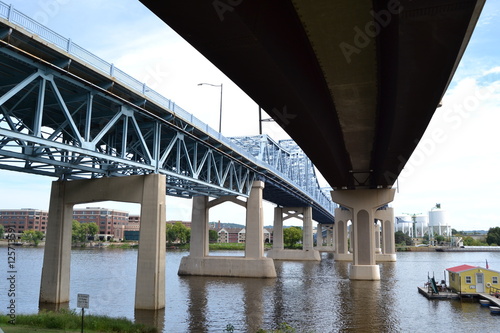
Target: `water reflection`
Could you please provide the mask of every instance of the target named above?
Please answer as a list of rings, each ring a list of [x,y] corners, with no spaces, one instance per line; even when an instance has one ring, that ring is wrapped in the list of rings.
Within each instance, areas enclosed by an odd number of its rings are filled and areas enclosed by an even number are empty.
[[[157,310],[144,310],[134,309],[134,319],[135,323],[143,324],[147,326],[151,326],[157,328],[159,332],[163,331],[165,327],[165,309]]]
[[[285,322],[295,328],[297,332],[319,333],[338,332],[419,332],[440,331],[493,332],[498,331],[498,316],[493,316],[476,302],[456,301],[429,301],[417,292],[417,286],[422,286],[427,277],[427,273],[441,277],[444,269],[461,264],[482,265],[486,258],[492,267],[500,267],[500,253],[398,253],[398,262],[380,264],[381,281],[349,281],[349,263],[334,261],[330,254],[322,253],[322,262],[297,262],[275,261],[278,277],[274,279],[254,279],[203,277],[178,277],[177,272],[181,258],[188,252],[167,252],[166,271],[166,309],[157,311],[134,310],[135,282],[137,250],[89,249],[72,251],[71,269],[70,302],[59,306],[79,311],[76,306],[76,294],[82,293],[90,294],[90,307],[87,313],[129,318],[138,322],[158,327],[160,332],[223,332],[228,324],[233,325],[236,332],[255,332],[260,328],[270,330]],[[55,309],[47,304],[38,304],[43,248],[17,248],[16,252],[17,288],[19,292],[16,296],[17,313],[36,313],[40,309]],[[4,284],[0,284],[0,313],[9,300]],[[0,263],[7,261],[6,250],[0,248]],[[0,271],[0,282],[6,279],[7,269]]]
[[[204,332],[223,331],[228,325],[232,325],[237,331],[247,331],[251,332],[263,327],[264,309],[264,296],[275,283],[275,279],[232,278],[218,277],[205,277],[188,276],[180,278],[187,287],[188,302],[187,311],[188,316],[187,331],[192,332]]]

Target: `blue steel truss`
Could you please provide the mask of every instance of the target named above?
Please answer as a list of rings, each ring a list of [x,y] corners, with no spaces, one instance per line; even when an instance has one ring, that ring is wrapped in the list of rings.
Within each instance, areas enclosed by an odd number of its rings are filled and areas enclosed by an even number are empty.
[[[159,173],[167,175],[167,195],[186,197],[202,194],[217,197],[229,195],[248,196],[253,181],[259,179],[266,181],[265,199],[283,206],[313,206],[313,217],[319,222],[331,222],[335,206],[319,187],[312,163],[292,140],[276,142],[267,136],[226,138],[169,100],[108,63],[0,1],[0,169],[4,169],[56,177],[63,180]]]

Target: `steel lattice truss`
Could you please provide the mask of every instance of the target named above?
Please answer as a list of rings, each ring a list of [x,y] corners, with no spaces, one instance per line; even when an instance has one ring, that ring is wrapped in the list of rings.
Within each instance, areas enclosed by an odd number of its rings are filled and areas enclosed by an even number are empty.
[[[259,179],[266,181],[267,199],[280,205],[312,206],[316,221],[332,220],[334,205],[320,190],[310,161],[292,141],[276,143],[266,136],[227,139],[170,102],[161,104],[144,84],[137,87],[117,79],[112,64],[110,73],[102,73],[95,65],[50,46],[46,46],[24,32],[12,31],[7,21],[0,23],[0,121],[0,169],[4,169],[56,177],[63,180],[161,173],[167,176],[167,194],[184,197],[203,195],[218,197],[227,195],[248,196],[253,181]]]
[[[259,160],[268,164],[268,169],[283,178],[299,187],[311,195],[313,199],[325,206],[331,205],[331,201],[327,197],[320,187],[317,178],[314,166],[310,160],[295,142],[291,139],[285,140],[275,141],[267,135],[232,137],[230,139],[239,146],[250,153]]]

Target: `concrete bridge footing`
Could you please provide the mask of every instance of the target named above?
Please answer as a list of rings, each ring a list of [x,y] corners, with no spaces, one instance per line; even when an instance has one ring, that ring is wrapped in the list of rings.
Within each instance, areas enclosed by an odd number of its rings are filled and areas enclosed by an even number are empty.
[[[350,280],[380,280],[380,267],[376,264],[375,243],[375,226],[373,222],[376,216],[376,210],[394,200],[395,189],[371,189],[369,190],[349,190],[331,191],[333,201],[344,207],[348,207],[352,213],[352,221],[353,237],[350,244],[353,248],[353,264],[350,269]]]
[[[191,246],[189,255],[182,258],[178,273],[180,275],[218,276],[237,277],[276,278],[276,272],[273,259],[264,257],[263,220],[263,213],[262,200],[264,181],[254,181],[250,195],[246,202],[240,200],[233,196],[223,197],[211,201],[205,196],[193,197]],[[208,213],[210,208],[227,201],[231,201],[246,208],[246,236],[245,257],[225,257],[209,256],[208,245]]]
[[[321,261],[320,252],[314,249],[313,242],[312,211],[312,207],[290,207],[286,208],[280,207],[276,207],[274,211],[273,245],[273,249],[268,252],[267,257],[276,260],[304,260]],[[283,221],[292,217],[302,219],[303,223],[303,250],[292,250],[284,249],[283,242]]]
[[[165,256],[166,252],[165,217],[165,186],[166,180],[164,175],[151,174],[147,175],[64,181],[54,181],[52,185],[49,210],[50,214],[46,237],[40,289],[40,303],[47,303],[58,304],[68,302],[70,298],[70,266],[73,208],[75,204],[110,200],[141,203],[141,218],[140,237],[137,266],[135,304],[136,309],[158,310],[165,307]]]

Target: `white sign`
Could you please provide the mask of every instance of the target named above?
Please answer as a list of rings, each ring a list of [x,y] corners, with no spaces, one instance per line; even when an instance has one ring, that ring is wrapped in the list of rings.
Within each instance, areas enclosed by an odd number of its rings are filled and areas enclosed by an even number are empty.
[[[77,297],[77,307],[80,308],[89,308],[89,295],[87,294],[78,294]]]

